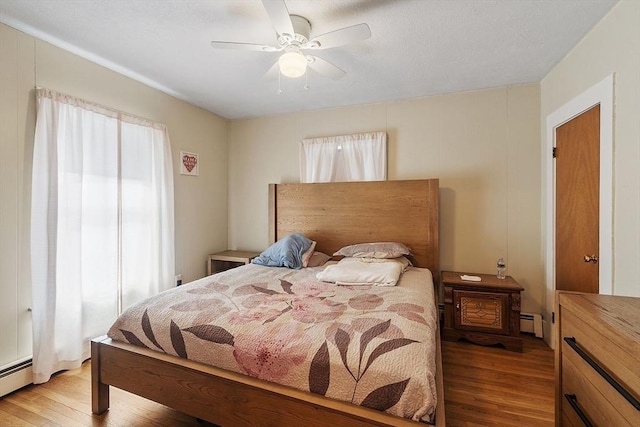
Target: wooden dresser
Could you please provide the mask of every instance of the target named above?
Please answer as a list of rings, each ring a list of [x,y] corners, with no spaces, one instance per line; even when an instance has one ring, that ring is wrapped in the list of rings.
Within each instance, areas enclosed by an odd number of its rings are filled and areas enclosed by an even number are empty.
[[[559,292],[556,296],[556,313],[558,321],[558,341],[556,345],[556,426],[604,426],[609,427],[640,426],[640,298],[623,297],[593,294]]]

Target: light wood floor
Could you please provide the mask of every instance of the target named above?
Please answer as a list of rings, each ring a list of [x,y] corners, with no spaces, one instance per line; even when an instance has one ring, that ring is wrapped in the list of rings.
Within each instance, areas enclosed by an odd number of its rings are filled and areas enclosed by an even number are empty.
[[[456,343],[443,341],[442,346],[445,404],[447,426],[554,426],[554,400],[554,362],[553,352],[543,340],[524,333],[524,347],[522,353],[511,352],[498,347],[482,347],[462,341]]]
[[[478,346],[464,342],[443,342],[446,417],[448,426],[553,426],[554,396],[554,382],[553,353],[542,340],[525,335],[523,354],[510,352],[500,348]],[[36,386],[29,386],[0,399],[0,426],[91,426],[95,427],[190,426],[204,427],[197,420],[160,405],[111,387],[111,410],[100,416],[92,416],[90,406],[90,362],[86,362],[81,369],[56,374],[48,383]]]

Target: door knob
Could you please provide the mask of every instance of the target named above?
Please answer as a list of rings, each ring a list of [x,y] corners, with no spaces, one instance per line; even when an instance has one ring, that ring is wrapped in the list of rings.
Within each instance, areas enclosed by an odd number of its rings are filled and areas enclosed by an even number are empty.
[[[598,263],[598,257],[597,255],[593,255],[591,256],[585,255],[583,259],[585,260],[583,261],[587,263],[591,262],[595,264]]]

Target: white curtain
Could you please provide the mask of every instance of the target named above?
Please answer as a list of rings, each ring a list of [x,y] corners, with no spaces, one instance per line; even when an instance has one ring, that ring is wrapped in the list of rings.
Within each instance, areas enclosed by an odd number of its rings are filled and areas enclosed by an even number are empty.
[[[377,181],[386,180],[387,170],[386,149],[386,132],[372,132],[359,134],[303,139],[300,148],[300,179],[302,183],[350,181]]]
[[[34,350],[33,361],[34,383],[46,382],[56,371],[76,368],[90,356],[90,339],[104,334],[120,311],[136,301],[172,286],[174,279],[174,224],[173,179],[170,145],[166,127],[46,89],[37,89],[37,116],[33,160],[31,246]]]

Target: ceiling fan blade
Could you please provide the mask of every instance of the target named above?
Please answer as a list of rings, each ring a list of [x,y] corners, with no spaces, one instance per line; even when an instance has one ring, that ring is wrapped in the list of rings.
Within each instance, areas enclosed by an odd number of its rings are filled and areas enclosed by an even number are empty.
[[[371,37],[371,31],[369,27],[366,23],[360,24],[340,29],[314,37],[309,44],[311,49],[327,49],[344,45],[350,43],[365,40]],[[315,46],[317,42],[319,46]]]
[[[288,10],[284,1],[285,0],[262,0],[263,5],[270,19],[272,24],[278,35],[287,34],[293,36],[295,33]]]
[[[222,49],[241,50],[257,51],[268,52],[273,52],[282,50],[283,49],[271,46],[255,44],[251,43],[233,42],[216,41],[212,41],[210,45],[214,48]]]
[[[339,80],[346,75],[346,72],[336,66],[321,58],[310,55],[306,57],[312,59],[308,63],[308,67],[321,74],[335,80]]]
[[[277,60],[273,65],[265,74],[263,78],[266,80],[271,80],[277,78],[279,73],[280,73],[279,67],[279,63]]]

